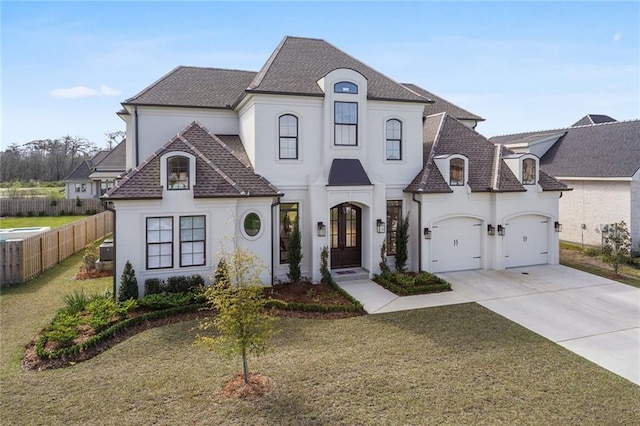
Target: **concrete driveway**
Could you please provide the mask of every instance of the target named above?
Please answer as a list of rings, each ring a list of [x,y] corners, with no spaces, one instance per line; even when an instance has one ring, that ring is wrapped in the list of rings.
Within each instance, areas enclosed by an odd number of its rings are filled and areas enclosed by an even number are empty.
[[[453,292],[470,301],[474,301],[597,364],[635,383],[640,385],[640,289],[559,265],[542,265],[510,269],[503,271],[466,271],[438,274],[452,284]]]
[[[453,291],[434,294],[399,297],[369,280],[338,282],[340,286],[362,303],[367,313],[374,314],[471,302],[475,302],[515,322],[589,360],[635,383],[640,385],[640,289],[559,265],[542,265],[497,271],[475,270],[437,274],[452,284]]]

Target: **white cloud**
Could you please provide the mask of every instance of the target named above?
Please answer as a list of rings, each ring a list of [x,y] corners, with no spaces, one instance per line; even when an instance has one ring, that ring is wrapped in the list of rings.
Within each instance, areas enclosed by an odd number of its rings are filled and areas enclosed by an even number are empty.
[[[613,41],[617,42],[618,41],[622,38],[622,32],[618,31],[613,36]]]
[[[83,98],[87,97],[104,96],[108,97],[111,96],[119,96],[121,93],[121,91],[111,88],[107,86],[101,86],[98,90],[86,87],[87,86],[76,86],[71,88],[65,88],[55,89],[50,92],[50,96],[57,98],[65,98],[69,99],[76,98]]]

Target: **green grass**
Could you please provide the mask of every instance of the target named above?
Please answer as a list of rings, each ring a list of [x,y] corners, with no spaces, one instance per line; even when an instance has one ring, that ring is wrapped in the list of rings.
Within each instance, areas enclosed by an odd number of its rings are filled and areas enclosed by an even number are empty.
[[[89,216],[79,215],[74,216],[68,216],[26,217],[0,218],[0,228],[3,229],[27,227],[38,227],[49,226],[53,229],[85,218]]]
[[[191,321],[157,328],[138,334],[94,358],[68,368],[41,372],[23,372],[14,357],[5,365],[5,352],[15,353],[47,322],[62,303],[62,295],[75,286],[68,277],[79,264],[78,257],[63,264],[62,272],[42,277],[36,282],[1,293],[3,367],[7,367],[2,379],[0,414],[4,424],[172,424],[330,425],[358,424],[637,424],[640,419],[640,388],[533,333],[474,303],[337,320],[280,319],[281,334],[273,340],[272,351],[262,358],[249,360],[250,370],[268,375],[275,381],[275,389],[260,400],[252,402],[226,399],[219,391],[226,380],[241,370],[240,360],[228,361],[193,344],[197,332],[197,322]],[[5,329],[11,330],[12,337],[5,337]]]
[[[560,258],[560,264],[586,272],[613,280],[635,287],[640,288],[640,269],[627,265],[620,265],[618,275],[614,274],[612,267],[606,264],[598,257],[588,256],[580,246],[570,243],[560,242],[560,248],[574,252],[572,256],[564,256],[561,249]]]

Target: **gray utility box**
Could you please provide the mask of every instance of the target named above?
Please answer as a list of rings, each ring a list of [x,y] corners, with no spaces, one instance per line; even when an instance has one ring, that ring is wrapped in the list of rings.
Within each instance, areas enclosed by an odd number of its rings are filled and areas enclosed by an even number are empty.
[[[103,242],[99,247],[99,261],[114,261],[114,245],[113,240],[108,239]]]

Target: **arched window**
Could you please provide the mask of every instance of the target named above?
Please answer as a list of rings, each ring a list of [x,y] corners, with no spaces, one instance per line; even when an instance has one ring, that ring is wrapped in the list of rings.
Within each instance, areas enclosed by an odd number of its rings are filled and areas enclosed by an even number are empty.
[[[402,124],[399,120],[395,119],[391,119],[386,122],[386,160],[402,160]]]
[[[357,94],[358,92],[358,87],[356,84],[348,82],[339,82],[334,85],[334,93],[344,93]]]
[[[450,161],[450,186],[464,186],[465,167],[464,160],[460,158],[455,158]]]
[[[523,160],[522,167],[522,185],[534,185],[536,182],[536,163],[535,159],[528,158]]]
[[[175,156],[167,158],[167,189],[172,190],[176,190],[189,189],[189,160],[187,157],[179,156]]]
[[[298,159],[298,118],[290,114],[286,114],[279,117],[279,159]]]

